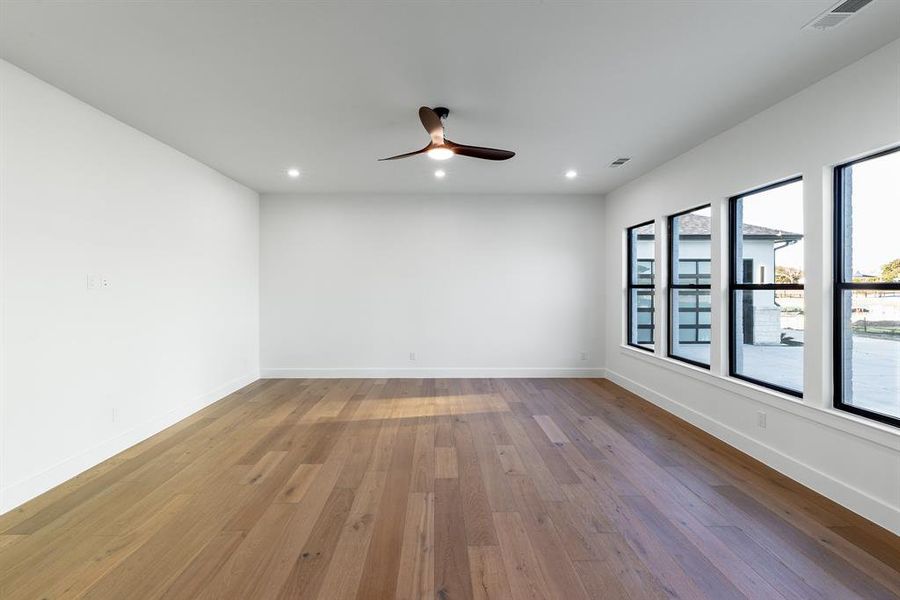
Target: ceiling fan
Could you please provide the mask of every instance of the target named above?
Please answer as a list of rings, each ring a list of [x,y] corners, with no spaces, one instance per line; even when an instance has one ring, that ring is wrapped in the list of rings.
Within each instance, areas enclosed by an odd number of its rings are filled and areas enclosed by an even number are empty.
[[[431,137],[431,143],[419,150],[382,159],[379,161],[394,160],[425,153],[431,158],[437,160],[445,160],[450,158],[454,155],[458,155],[495,161],[506,160],[515,156],[514,152],[505,150],[459,144],[455,143],[444,137],[444,130],[443,121],[449,114],[449,109],[442,107],[431,108],[422,106],[419,110],[419,118]]]

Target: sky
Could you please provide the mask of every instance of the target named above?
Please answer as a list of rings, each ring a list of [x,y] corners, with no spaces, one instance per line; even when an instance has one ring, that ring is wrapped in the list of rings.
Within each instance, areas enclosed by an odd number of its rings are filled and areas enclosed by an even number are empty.
[[[881,266],[889,261],[900,257],[900,151],[888,155],[860,163],[852,167],[853,187],[853,226],[854,230],[852,255],[853,271],[873,275],[880,274]]]

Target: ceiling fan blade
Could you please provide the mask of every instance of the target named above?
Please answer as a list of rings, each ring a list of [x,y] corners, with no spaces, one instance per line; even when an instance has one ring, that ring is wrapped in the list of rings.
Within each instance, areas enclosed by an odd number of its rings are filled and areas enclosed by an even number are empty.
[[[449,140],[445,140],[445,144],[453,150],[454,154],[482,159],[498,161],[507,160],[515,156],[515,152],[506,150],[458,144],[454,143]]]
[[[419,150],[386,158],[378,159],[379,161],[383,161],[394,160],[413,156],[424,153],[431,149],[434,145],[430,144],[425,147]]]
[[[443,133],[444,129],[440,116],[429,107],[422,106],[419,110],[419,117],[424,127],[431,137],[433,145],[441,145],[444,141]]]

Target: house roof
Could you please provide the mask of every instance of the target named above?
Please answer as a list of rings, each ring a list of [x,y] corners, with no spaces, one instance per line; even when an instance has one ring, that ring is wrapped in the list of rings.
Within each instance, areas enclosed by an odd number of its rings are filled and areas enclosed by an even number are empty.
[[[680,232],[681,237],[710,237],[711,231],[711,217],[689,213],[679,216]],[[799,240],[803,238],[802,234],[745,223],[743,227],[743,237],[789,240]],[[639,236],[648,236],[651,232],[651,225],[648,224],[636,230]]]

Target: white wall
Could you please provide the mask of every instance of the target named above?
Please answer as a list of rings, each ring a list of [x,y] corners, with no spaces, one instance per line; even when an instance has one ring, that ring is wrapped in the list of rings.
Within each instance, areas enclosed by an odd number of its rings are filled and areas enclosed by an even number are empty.
[[[264,195],[261,201],[261,363],[263,376],[536,376],[596,374],[602,363],[602,202],[595,196],[440,196]]]
[[[610,378],[881,525],[900,534],[900,430],[831,409],[831,252],[831,166],[900,142],[900,44],[899,40],[608,195],[606,208],[607,268],[612,285],[607,298],[607,369]],[[726,327],[724,253],[725,202],[729,196],[798,174],[804,177],[806,275],[805,398],[800,401],[725,378],[726,360],[723,335]],[[708,372],[663,358],[665,350],[659,343],[656,356],[621,346],[624,338],[624,228],[657,217],[657,231],[664,231],[662,216],[711,202],[718,231],[713,240],[713,320],[712,371]],[[664,332],[665,289],[658,289],[658,322]],[[757,427],[757,411],[767,411],[768,428]],[[657,259],[664,265],[664,236],[658,236]]]
[[[0,512],[4,512],[169,425],[252,380],[258,376],[258,195],[178,152],[42,82],[6,62],[0,61],[0,197],[2,336],[0,368]],[[89,273],[109,279],[110,288],[90,291],[86,288]]]

